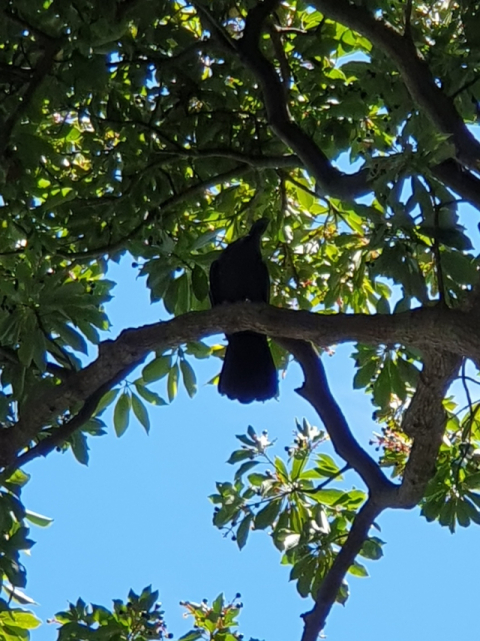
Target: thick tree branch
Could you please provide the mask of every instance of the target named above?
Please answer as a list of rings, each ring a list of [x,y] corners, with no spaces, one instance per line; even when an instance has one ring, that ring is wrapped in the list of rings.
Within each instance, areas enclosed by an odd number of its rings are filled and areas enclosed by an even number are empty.
[[[240,303],[232,305],[223,305],[209,311],[188,313],[172,320],[123,331],[117,339],[101,343],[97,359],[82,370],[71,375],[68,380],[46,392],[44,386],[37,396],[33,395],[24,406],[18,421],[13,427],[0,430],[0,463],[2,467],[10,465],[47,424],[77,403],[83,403],[102,386],[113,379],[125,368],[138,365],[154,350],[165,350],[215,334],[231,333],[250,329],[275,337],[305,340],[324,346],[336,343],[355,341],[376,345],[383,344],[403,344],[425,350],[444,352],[448,350],[455,354],[465,356],[480,364],[480,338],[478,334],[479,316],[475,308],[467,312],[436,307],[419,309],[395,315],[378,315],[348,314],[326,315],[276,308],[263,304]]]
[[[461,164],[454,159],[450,159],[432,167],[431,170],[433,175],[451,189],[457,193],[460,197],[469,202],[480,210],[480,179],[476,177],[473,173],[463,168]]]
[[[336,557],[332,566],[325,577],[315,597],[315,605],[311,611],[303,615],[305,625],[301,641],[317,641],[319,635],[325,626],[326,620],[335,600],[344,578],[367,537],[370,527],[381,512],[383,508],[376,504],[373,499],[369,499],[361,508],[353,523],[346,542]]]
[[[0,476],[0,483],[8,479],[11,474],[17,469],[31,461],[41,456],[45,457],[55,449],[63,444],[79,429],[90,419],[94,416],[97,406],[104,395],[112,388],[123,380],[131,371],[135,367],[134,365],[125,368],[109,381],[103,384],[88,397],[81,408],[77,413],[48,436],[39,441],[35,446],[29,449],[18,457],[11,466],[7,467]]]
[[[305,377],[302,387],[296,390],[298,394],[307,400],[318,413],[326,428],[336,453],[346,461],[360,476],[368,488],[371,494],[376,494],[393,489],[395,486],[386,477],[378,465],[366,451],[356,441],[342,412],[335,400],[330,390],[322,362],[312,344],[308,342],[285,339],[279,341],[295,358],[301,366]]]
[[[424,493],[427,484],[435,472],[435,463],[446,425],[446,414],[443,407],[443,398],[458,370],[461,359],[454,354],[427,353],[417,388],[403,422],[403,429],[415,439],[401,485],[397,486],[386,478],[378,465],[359,445],[353,436],[341,410],[330,392],[322,363],[312,345],[303,341],[281,339],[280,343],[290,351],[302,367],[305,377],[304,385],[296,391],[316,409],[328,432],[335,450],[361,477],[369,489],[369,498],[357,515],[346,541],[326,575],[315,597],[315,604],[312,610],[304,615],[305,625],[301,641],[315,641],[322,630],[345,576],[368,536],[368,532],[375,518],[386,508],[411,508],[418,504]]]
[[[279,0],[266,0],[257,4],[248,14],[242,40],[232,40],[217,23],[212,15],[198,2],[193,3],[208,28],[226,52],[238,55],[243,63],[253,74],[258,81],[262,91],[269,124],[276,135],[291,149],[297,154],[303,164],[315,179],[321,192],[340,198],[347,199],[352,198],[352,193],[359,196],[371,192],[371,187],[367,186],[368,170],[363,170],[351,175],[346,175],[331,165],[327,157],[315,143],[292,119],[286,103],[284,86],[273,66],[261,53],[258,43],[264,21],[279,4]]]
[[[264,2],[258,4],[249,12],[243,36],[237,45],[237,50],[243,63],[254,75],[258,81],[262,91],[269,124],[275,134],[298,155],[304,165],[315,179],[321,192],[340,198],[348,199],[353,191],[361,196],[372,189],[367,184],[368,172],[364,170],[351,175],[346,175],[332,166],[327,157],[311,138],[293,121],[287,106],[284,86],[273,66],[260,51],[259,40],[264,19],[280,3],[276,2]]]
[[[435,464],[444,433],[447,417],[443,404],[443,400],[448,389],[453,380],[457,375],[462,359],[457,354],[426,351],[424,354],[423,367],[415,393],[402,421],[402,430],[414,440],[412,448],[403,476],[403,480],[394,501],[390,507],[412,508],[416,506],[425,493],[426,485],[435,473]]]
[[[458,112],[452,99],[439,87],[426,62],[420,55],[408,35],[404,36],[390,25],[380,19],[375,18],[364,6],[352,3],[347,0],[316,0],[312,3],[326,16],[345,25],[366,37],[392,59],[397,67],[412,98],[442,133],[452,135],[460,163],[478,169],[480,158],[480,144],[469,131]]]
[[[355,199],[373,190],[373,183],[368,170],[362,169],[352,174],[346,174],[334,167],[316,143],[293,121],[287,106],[284,86],[273,66],[260,51],[258,43],[263,21],[279,2],[260,3],[250,11],[242,40],[232,42],[206,9],[194,3],[219,43],[229,52],[235,51],[257,79],[262,90],[269,124],[274,132],[297,156],[287,156],[292,162],[297,157],[299,165],[304,166],[316,180],[318,188],[325,194],[344,199]],[[438,127],[443,132],[454,133],[458,130],[457,136],[462,143],[459,149],[469,150],[470,155],[480,149],[480,144],[473,138],[456,111],[452,100],[443,94],[436,85],[425,63],[413,48],[410,52],[410,65],[415,85],[420,84],[415,75],[418,65],[422,70],[422,78],[428,76],[427,87],[433,86],[431,101],[435,109],[445,104],[443,109],[447,114]],[[454,191],[480,208],[480,180],[465,170],[452,159],[431,168],[432,173]],[[388,43],[390,32],[396,35],[395,50],[398,58],[402,58],[404,48],[409,48],[408,40],[391,28],[376,20],[364,9],[354,7],[374,32],[380,30],[382,43]],[[443,96],[443,100],[437,104],[437,91]],[[337,0],[325,0],[329,7]]]

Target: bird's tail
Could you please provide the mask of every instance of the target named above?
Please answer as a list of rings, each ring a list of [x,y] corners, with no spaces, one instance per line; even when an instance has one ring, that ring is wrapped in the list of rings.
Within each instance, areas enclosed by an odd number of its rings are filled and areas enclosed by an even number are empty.
[[[227,335],[228,343],[223,366],[220,376],[218,390],[232,400],[237,400],[243,403],[249,403],[255,400],[264,401],[274,397],[278,392],[278,382],[277,373],[267,340],[265,335],[248,331]]]

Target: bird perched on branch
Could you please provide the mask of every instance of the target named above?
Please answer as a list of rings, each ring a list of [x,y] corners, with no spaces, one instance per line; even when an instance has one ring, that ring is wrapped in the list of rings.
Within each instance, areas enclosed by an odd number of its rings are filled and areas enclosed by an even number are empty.
[[[217,260],[212,263],[210,271],[210,298],[212,306],[241,301],[268,302],[270,285],[268,270],[262,258],[260,246],[261,238],[269,223],[268,218],[261,218],[253,224],[248,234],[229,245]],[[250,331],[245,331],[232,334],[226,336],[228,342],[218,387],[220,393],[233,400],[237,400],[243,403],[249,403],[255,400],[264,401],[276,396],[278,392],[278,381],[277,374],[266,336]]]

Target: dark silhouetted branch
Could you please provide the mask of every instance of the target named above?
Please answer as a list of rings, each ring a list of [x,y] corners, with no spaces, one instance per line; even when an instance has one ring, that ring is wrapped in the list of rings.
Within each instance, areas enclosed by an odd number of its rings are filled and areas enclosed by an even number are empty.
[[[379,466],[365,450],[356,441],[342,412],[330,390],[322,362],[312,344],[308,342],[284,339],[279,341],[292,354],[302,367],[305,379],[302,387],[296,390],[298,394],[307,400],[318,413],[331,439],[335,451],[358,473],[369,489],[370,493],[377,493],[390,490],[396,487],[385,476]]]
[[[8,466],[54,418],[62,415],[76,403],[82,403],[125,368],[140,364],[153,350],[162,351],[215,334],[232,333],[239,331],[251,330],[274,337],[300,339],[324,346],[349,341],[357,341],[372,345],[387,344],[402,344],[420,349],[442,352],[449,350],[455,354],[464,356],[480,363],[480,337],[478,333],[479,316],[476,307],[468,312],[435,307],[419,309],[394,315],[322,314],[274,308],[265,304],[238,303],[231,305],[221,305],[212,310],[188,313],[172,320],[123,331],[116,340],[101,342],[97,359],[80,371],[72,373],[66,381],[47,392],[43,386],[36,397],[34,393],[23,409],[18,421],[13,427],[0,430],[0,466]]]
[[[468,129],[456,108],[453,99],[445,94],[438,85],[426,62],[418,52],[408,33],[404,36],[382,19],[374,17],[372,13],[362,5],[352,3],[347,0],[314,0],[313,4],[326,16],[345,25],[366,37],[392,59],[397,67],[408,90],[413,99],[434,124],[441,133],[452,135],[460,162],[470,167],[477,168],[480,161],[480,144]]]
[[[305,625],[301,641],[317,641],[318,637],[325,625],[327,617],[334,603],[345,576],[355,559],[368,535],[369,529],[383,509],[370,499],[362,506],[353,523],[347,539],[334,561],[332,566],[325,577],[315,597],[315,604],[311,611],[303,615]]]

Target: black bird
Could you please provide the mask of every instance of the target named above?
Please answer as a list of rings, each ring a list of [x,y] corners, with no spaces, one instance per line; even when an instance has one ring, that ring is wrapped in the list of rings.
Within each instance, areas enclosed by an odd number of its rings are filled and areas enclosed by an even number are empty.
[[[267,265],[263,262],[260,248],[261,238],[269,223],[268,218],[261,218],[253,224],[248,234],[229,245],[217,260],[212,263],[210,270],[210,299],[213,306],[226,302],[250,301],[255,302],[268,302],[270,285]],[[228,344],[218,386],[219,392],[234,400],[238,400],[242,403],[249,403],[255,400],[264,401],[276,396],[278,392],[278,381],[277,374],[266,336],[250,331],[246,331],[227,335]]]

